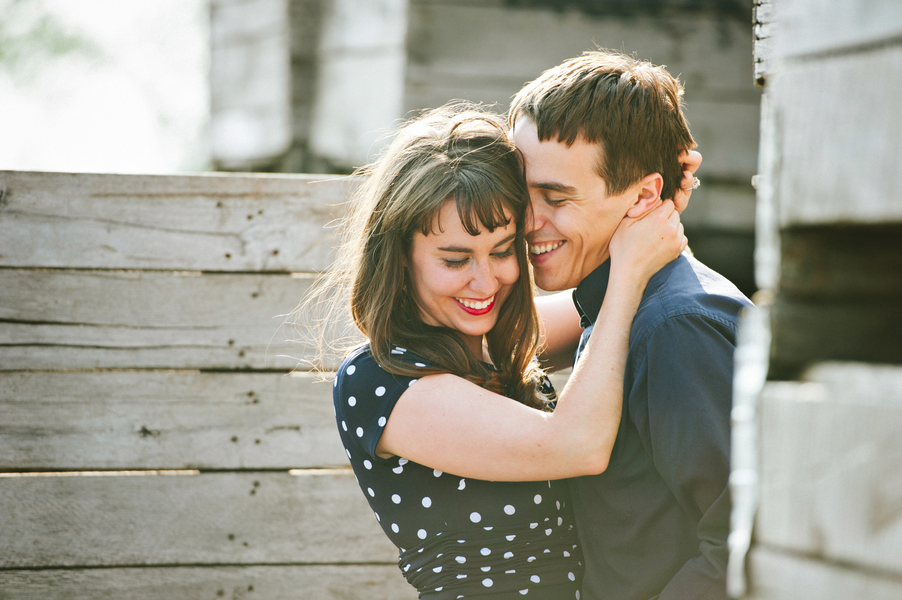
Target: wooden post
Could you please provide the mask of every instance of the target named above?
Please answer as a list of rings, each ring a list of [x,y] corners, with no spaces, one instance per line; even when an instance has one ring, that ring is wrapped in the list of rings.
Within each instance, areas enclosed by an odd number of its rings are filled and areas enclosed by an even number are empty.
[[[739,456],[757,455],[754,498],[759,500],[750,554],[731,554],[730,592],[738,598],[777,600],[812,596],[825,599],[902,597],[902,348],[899,308],[902,304],[902,261],[897,250],[902,239],[902,204],[898,197],[896,175],[902,166],[902,5],[892,0],[858,3],[812,0],[758,0],[756,15],[756,80],[765,87],[757,191],[758,209],[757,278],[765,292],[756,297],[768,315],[771,339],[768,378],[750,412],[758,417],[758,435],[742,438],[734,428],[734,470]]]

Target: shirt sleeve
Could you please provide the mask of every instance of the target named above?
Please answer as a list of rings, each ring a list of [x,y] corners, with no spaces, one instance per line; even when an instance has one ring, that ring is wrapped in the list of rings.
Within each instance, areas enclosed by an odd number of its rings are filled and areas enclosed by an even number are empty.
[[[656,328],[645,345],[645,357],[637,361],[636,382],[629,397],[629,409],[643,443],[657,470],[683,510],[697,522],[697,555],[684,564],[656,598],[670,600],[696,598],[715,599],[726,598],[725,579],[730,508],[728,488],[730,441],[730,419],[735,332],[733,325],[697,315],[682,315],[670,318]]]
[[[397,376],[385,371],[375,360],[367,349],[362,352],[358,351],[349,356],[338,369],[333,390],[333,400],[340,436],[350,459],[357,458],[352,456],[356,451],[373,460],[381,460],[375,452],[388,418],[401,395],[417,378]]]

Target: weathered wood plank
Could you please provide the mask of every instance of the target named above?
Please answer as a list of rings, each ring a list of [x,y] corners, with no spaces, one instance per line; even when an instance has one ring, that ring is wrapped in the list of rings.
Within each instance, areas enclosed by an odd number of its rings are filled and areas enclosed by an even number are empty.
[[[286,472],[211,473],[189,476],[69,476],[0,478],[0,536],[5,550],[0,555],[0,568],[104,566],[287,564],[300,563],[397,563],[397,551],[380,529],[349,469],[335,473],[293,476]]]
[[[780,243],[782,249],[780,283],[780,294],[797,299],[823,300],[828,299],[895,299],[897,306],[902,306],[902,256],[898,249],[902,236],[902,224],[852,226],[839,224],[831,227],[811,227],[787,229],[781,232]]]
[[[356,599],[379,600],[414,600],[417,592],[405,581],[396,565],[306,565],[302,566],[248,567],[202,567],[146,568],[19,570],[0,571],[0,598],[14,598],[18,600],[95,600],[99,598],[116,598],[120,600],[185,600],[227,598],[234,600],[341,600]]]
[[[819,600],[844,600],[857,599],[880,600],[897,600],[902,597],[902,579],[886,574],[876,574],[784,552],[771,548],[759,546],[750,553],[749,568],[751,579],[752,593],[744,598],[748,600],[797,600],[803,598],[815,598]]]
[[[773,59],[773,39],[775,26],[773,5],[771,0],[755,0],[753,18],[754,50],[754,77],[757,85],[764,87],[767,75],[771,72],[771,63]]]
[[[746,182],[756,171],[760,92],[753,84],[752,42],[748,22],[697,13],[658,19],[643,15],[618,18],[614,16],[594,17],[577,10],[560,11],[488,6],[460,6],[456,3],[412,3],[409,18],[407,82],[404,101],[404,111],[440,106],[452,98],[464,98],[496,105],[501,112],[507,109],[512,95],[543,71],[597,46],[619,49],[655,63],[662,63],[686,84],[686,100],[693,132],[706,158],[702,177],[739,177]],[[460,43],[460,31],[467,31],[467,43]]]
[[[670,71],[687,81],[695,81],[694,91],[702,99],[706,93],[742,90],[754,92],[751,81],[752,65],[749,56],[752,49],[748,21],[726,20],[719,16],[694,13],[656,18],[644,14],[625,17],[588,15],[579,11],[562,11],[488,6],[484,3],[467,6],[454,2],[428,4],[412,1],[410,12],[408,90],[404,108],[420,109],[431,104],[417,104],[410,94],[427,93],[422,84],[442,84],[443,75],[454,78],[454,83],[472,84],[476,78],[485,82],[496,81],[496,88],[506,87],[507,96],[493,98],[505,110],[512,96],[524,82],[536,78],[543,70],[598,46],[619,49],[657,63],[666,63]],[[467,44],[460,44],[460,31],[467,31]],[[457,97],[472,97],[464,94],[466,87],[458,87]],[[566,32],[566,35],[548,35],[549,32]],[[524,37],[532,42],[523,44]]]
[[[294,334],[284,321],[308,290],[314,279],[287,275],[231,274],[205,274],[186,272],[128,271],[84,271],[0,269],[0,370],[39,369],[147,368],[208,369],[291,369],[298,364],[295,358],[315,355],[314,339],[303,343],[288,343]]]
[[[877,366],[849,363],[825,363],[809,371],[803,382],[771,382],[766,385],[762,398],[761,453],[762,468],[761,499],[757,520],[757,540],[764,544],[861,567],[902,574],[902,469],[902,436],[902,367]]]
[[[704,155],[705,167],[698,177],[706,177],[736,183],[747,184],[751,189],[751,177],[757,172],[758,140],[760,124],[760,100],[755,89],[751,98],[732,99],[727,97],[721,101],[710,101],[688,98],[686,102],[685,113],[691,125],[692,134]],[[753,219],[746,224],[751,227]]]
[[[278,469],[346,466],[347,458],[337,434],[331,398],[332,385],[316,375],[301,372],[292,376],[276,374],[123,371],[95,372],[0,372],[0,470],[11,471],[186,469]]]
[[[850,299],[799,300],[781,296],[776,299],[771,310],[772,343],[771,348],[771,364],[774,374],[790,374],[806,365],[827,360],[861,361],[883,363],[902,363],[902,322],[898,317],[900,303],[898,298]]]
[[[895,178],[886,174],[902,171],[902,102],[902,78],[885,75],[902,72],[902,44],[866,54],[833,57],[784,66],[779,75],[768,81],[776,129],[765,143],[774,144],[779,158],[768,167],[777,171],[764,173],[773,180],[778,196],[779,223],[781,228],[825,224],[882,224],[902,222],[902,209]]]
[[[883,44],[900,43],[902,39],[902,5],[896,0],[869,0],[865,2],[825,2],[821,0],[779,0],[774,3],[775,18],[778,25],[775,36],[775,55],[780,61],[820,53],[850,52]]]
[[[332,176],[290,175],[229,175],[155,176],[43,173],[0,171],[0,266],[229,271],[322,271],[330,265],[335,238],[334,229],[324,227],[343,214],[345,199],[355,184],[351,179]]]
[[[699,227],[729,232],[753,232],[755,220],[755,189],[749,184],[727,183],[705,180],[700,188],[692,193],[690,205],[681,216],[682,223],[688,228]]]

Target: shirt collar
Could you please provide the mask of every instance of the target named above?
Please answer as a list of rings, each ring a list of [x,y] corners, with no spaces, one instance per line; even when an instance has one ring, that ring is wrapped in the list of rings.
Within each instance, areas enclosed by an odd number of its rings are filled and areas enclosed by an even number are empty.
[[[573,299],[581,318],[580,325],[584,328],[594,324],[604,299],[610,276],[610,259],[608,259],[582,280],[573,293]]]

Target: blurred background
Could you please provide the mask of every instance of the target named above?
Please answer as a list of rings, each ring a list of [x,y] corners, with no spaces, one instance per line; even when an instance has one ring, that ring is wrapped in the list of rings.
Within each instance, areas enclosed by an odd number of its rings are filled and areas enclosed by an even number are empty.
[[[184,173],[204,171],[347,173],[373,159],[397,124],[423,110],[460,98],[492,105],[502,113],[520,86],[561,61],[596,47],[614,48],[668,67],[686,86],[686,111],[705,163],[699,174],[703,182],[684,218],[692,247],[699,258],[734,281],[747,295],[753,294],[754,198],[751,177],[756,172],[760,97],[753,75],[752,0],[128,0],[0,0],[0,169],[108,173]]]

